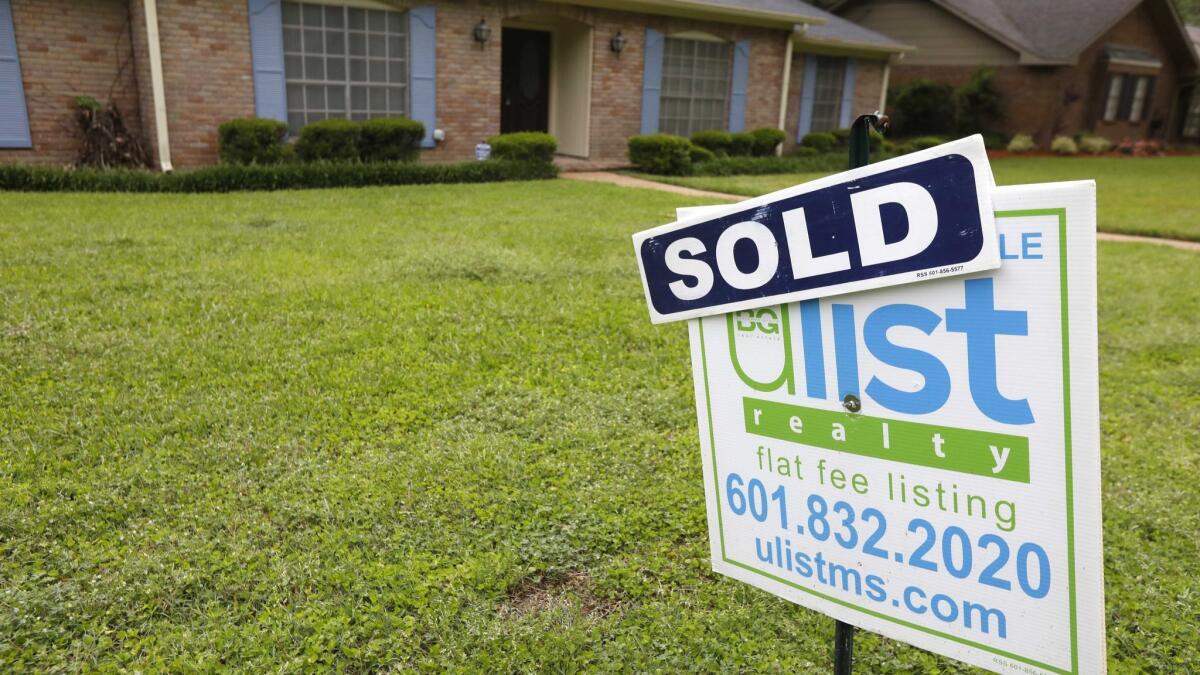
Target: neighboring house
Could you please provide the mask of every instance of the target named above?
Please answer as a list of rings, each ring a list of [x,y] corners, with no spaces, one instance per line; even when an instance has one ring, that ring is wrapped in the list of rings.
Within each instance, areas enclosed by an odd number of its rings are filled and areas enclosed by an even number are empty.
[[[1200,131],[1195,120],[1195,93],[1200,57],[1171,0],[1061,0],[1035,3],[1028,0],[844,0],[834,10],[841,16],[918,48],[895,67],[892,82],[898,84],[922,77],[956,85],[969,79],[980,66],[993,67],[1004,101],[1003,131],[1031,133],[1044,143],[1053,135],[1090,131],[1116,141],[1126,138],[1157,138],[1171,141],[1196,140]]]
[[[472,159],[476,144],[497,132],[545,129],[558,137],[561,153],[599,164],[624,163],[628,136],[659,131],[684,134],[707,129],[785,128],[791,143],[809,131],[846,126],[854,114],[882,108],[890,58],[906,50],[904,45],[797,0],[585,0],[488,2],[425,0],[427,4],[365,0],[0,0],[0,160],[68,164],[76,158],[71,99],[79,94],[116,102],[165,169],[216,162],[216,130],[221,121],[257,115],[286,121],[293,133],[309,122],[331,117],[409,116],[426,124],[423,159],[436,161]]]

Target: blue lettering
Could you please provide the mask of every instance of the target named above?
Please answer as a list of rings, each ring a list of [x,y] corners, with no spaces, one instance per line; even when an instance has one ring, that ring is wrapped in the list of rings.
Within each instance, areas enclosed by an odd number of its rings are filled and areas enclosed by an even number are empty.
[[[1042,232],[1024,232],[1021,237],[1022,247],[1022,257],[1026,259],[1032,259],[1041,260],[1044,256],[1040,253],[1034,254],[1034,251],[1041,250],[1041,242]]]
[[[825,372],[819,300],[813,299],[799,303],[801,319],[805,374],[808,397],[822,399],[826,398]]]
[[[858,369],[856,332],[853,305],[835,304],[832,306],[833,318],[836,367],[839,395],[839,401],[849,394],[859,396],[859,376]]]
[[[996,310],[994,306],[993,280],[988,278],[965,280],[965,308],[946,310],[946,331],[964,333],[967,339],[968,377],[971,394],[979,410],[992,419],[1005,424],[1028,424],[1034,421],[1028,402],[1024,399],[1007,399],[999,392],[997,382],[996,337],[1000,335],[1024,336],[1028,334],[1027,312]]]
[[[950,396],[950,376],[945,366],[938,358],[924,351],[895,345],[887,337],[887,330],[894,326],[911,326],[928,335],[941,323],[941,317],[926,308],[909,304],[892,304],[880,308],[869,314],[864,326],[864,341],[868,350],[879,360],[889,365],[919,373],[924,379],[924,385],[919,391],[909,392],[893,387],[873,376],[866,388],[866,394],[891,410],[911,414],[931,413],[941,408]]]

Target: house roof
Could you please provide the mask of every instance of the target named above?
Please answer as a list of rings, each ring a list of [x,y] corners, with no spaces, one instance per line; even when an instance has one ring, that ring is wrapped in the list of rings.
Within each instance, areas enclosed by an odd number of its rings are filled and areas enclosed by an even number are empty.
[[[1051,2],[1032,0],[930,0],[935,4],[1019,53],[1024,64],[1072,64],[1081,52],[1145,0],[1058,0]],[[1183,34],[1181,21],[1170,3],[1163,1],[1163,5]],[[833,9],[861,3],[855,0],[842,0]],[[1192,60],[1196,60],[1196,51],[1192,50]]]
[[[810,24],[800,36],[800,42],[813,43],[895,53],[911,51],[916,47],[904,44],[887,36],[859,25],[835,15],[797,0],[796,4],[805,5],[807,11],[824,20],[824,24]]]

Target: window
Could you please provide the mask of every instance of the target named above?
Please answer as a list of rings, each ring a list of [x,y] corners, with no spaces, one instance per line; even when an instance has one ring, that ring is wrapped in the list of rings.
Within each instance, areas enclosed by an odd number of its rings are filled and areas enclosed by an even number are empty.
[[[328,118],[345,118],[360,120],[376,117],[404,116],[408,109],[408,37],[407,18],[404,13],[360,8],[283,2],[283,28],[287,108],[289,129],[295,134],[306,124]]]
[[[824,132],[839,128],[841,119],[841,108],[845,78],[846,60],[842,58],[818,56],[815,77],[811,132]]]
[[[1103,120],[1108,122],[1119,121],[1127,121],[1133,123],[1139,123],[1145,119],[1148,106],[1152,96],[1154,80],[1154,76],[1120,73],[1110,73],[1104,101]]]
[[[732,66],[732,45],[728,43],[694,39],[666,38],[664,48],[662,88],[659,127],[661,132],[686,136],[699,131],[725,128]]]
[[[1195,86],[1192,91],[1188,105],[1185,114],[1182,130],[1182,136],[1190,138],[1200,138],[1200,86]]]

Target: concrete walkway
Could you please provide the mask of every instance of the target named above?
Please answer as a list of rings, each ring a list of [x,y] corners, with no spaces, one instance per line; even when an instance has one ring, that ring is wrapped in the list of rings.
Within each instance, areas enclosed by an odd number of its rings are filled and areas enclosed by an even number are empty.
[[[625,187],[656,190],[711,200],[732,201],[743,201],[747,196],[702,190],[642,179],[626,175],[603,171],[591,172],[565,172],[559,175],[565,179],[606,183]],[[1200,253],[1200,242],[1146,236],[1099,232],[1096,237],[1103,241],[1109,241],[1157,244]]]

